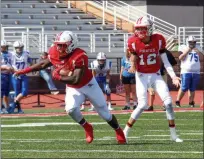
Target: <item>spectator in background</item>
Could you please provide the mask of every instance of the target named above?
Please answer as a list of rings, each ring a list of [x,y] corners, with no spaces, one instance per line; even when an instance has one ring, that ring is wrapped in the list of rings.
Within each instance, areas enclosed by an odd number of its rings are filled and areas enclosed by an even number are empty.
[[[131,54],[127,48],[126,53],[125,57],[124,55],[121,61],[121,68],[120,75],[120,79],[124,85],[125,89],[125,98],[126,104],[124,108],[121,110],[129,110],[130,108],[130,93],[132,93],[133,104],[133,109],[135,109],[137,105],[136,95],[135,82],[135,73],[129,73],[128,70],[130,67],[130,56]]]
[[[14,113],[15,108],[17,107],[18,111],[18,113],[24,113],[22,109],[21,108],[20,101],[24,98],[22,97],[26,97],[28,93],[28,80],[27,75],[21,75],[17,77],[14,77],[13,75],[12,80],[13,88],[15,92],[15,97],[14,102],[10,108],[9,106],[8,112],[10,113]],[[30,58],[30,54],[28,51],[24,51],[24,44],[20,41],[15,41],[13,45],[14,49],[13,55],[12,58],[12,65],[15,71],[17,71],[25,68],[32,64],[32,59]]]
[[[149,108],[146,110],[150,111],[153,111],[153,107],[155,98],[155,93],[154,89],[150,87],[149,89],[148,87],[149,96],[150,94],[149,103]],[[168,50],[166,50],[166,54],[169,62],[172,66],[175,66],[177,63],[176,59],[174,57],[170,51]],[[163,62],[161,65],[160,72],[163,79],[167,84],[167,73],[165,69]],[[165,106],[163,106],[163,107],[165,111]]]
[[[2,40],[1,43],[1,108],[0,112],[1,114],[6,113],[8,113],[6,109],[9,108],[9,99],[10,83],[11,74],[13,71],[13,69],[11,65],[12,55],[12,53],[8,52],[8,45],[6,41],[4,40]]]
[[[60,92],[55,90],[57,90],[57,89],[53,81],[50,72],[51,74],[51,69],[49,66],[49,68],[42,70],[39,71],[40,76],[46,81],[48,86],[49,90],[51,90],[51,94],[56,95]],[[44,52],[40,57],[39,61],[43,60],[47,58],[48,58],[48,53],[46,52]]]
[[[193,36],[189,36],[186,40],[186,45],[183,45],[179,46],[179,54],[180,52],[179,60],[181,60],[181,86],[178,92],[176,103],[177,108],[178,107],[182,107],[180,106],[180,102],[184,95],[187,90],[189,90],[189,105],[190,107],[194,107],[195,105],[194,99],[196,87],[199,81],[200,77],[200,60],[199,56],[202,54],[200,46],[196,45],[196,38]]]

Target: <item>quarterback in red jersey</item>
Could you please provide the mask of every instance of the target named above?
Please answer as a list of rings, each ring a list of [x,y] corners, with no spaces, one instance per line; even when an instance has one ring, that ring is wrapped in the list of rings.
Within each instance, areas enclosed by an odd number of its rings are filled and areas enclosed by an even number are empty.
[[[136,89],[138,101],[138,105],[131,115],[130,119],[128,121],[124,130],[125,135],[127,140],[129,130],[133,125],[142,113],[147,107],[147,90],[150,86],[155,89],[162,100],[166,108],[166,114],[168,121],[171,135],[171,139],[176,142],[183,142],[176,134],[174,118],[174,112],[172,104],[172,100],[167,86],[161,76],[160,72],[161,62],[163,62],[166,69],[172,79],[174,85],[179,86],[180,84],[180,79],[176,76],[174,71],[167,58],[166,53],[166,42],[163,36],[159,34],[153,34],[153,22],[146,17],[142,17],[137,20],[135,27],[135,32],[134,36],[130,37],[128,40],[128,47],[131,52],[131,66],[128,72],[135,73],[136,83]]]
[[[49,49],[49,54],[47,59],[20,71],[16,72],[15,75],[25,74],[30,72],[39,70],[44,69],[52,65],[54,66],[54,70],[52,74],[53,78],[62,82],[66,84],[65,111],[71,116],[73,120],[80,124],[84,128],[86,135],[86,142],[91,143],[94,137],[93,134],[93,126],[85,120],[80,111],[80,106],[84,101],[86,96],[95,107],[95,109],[102,118],[107,121],[108,124],[115,130],[116,134],[116,138],[119,144],[125,144],[126,140],[123,132],[119,125],[117,120],[115,116],[110,113],[107,106],[105,98],[102,91],[94,78],[93,78],[91,70],[88,69],[88,59],[87,55],[83,49],[77,48],[77,43],[78,41],[76,35],[69,31],[65,31],[58,34],[55,41],[53,46]],[[61,70],[68,73],[67,75],[62,75]]]

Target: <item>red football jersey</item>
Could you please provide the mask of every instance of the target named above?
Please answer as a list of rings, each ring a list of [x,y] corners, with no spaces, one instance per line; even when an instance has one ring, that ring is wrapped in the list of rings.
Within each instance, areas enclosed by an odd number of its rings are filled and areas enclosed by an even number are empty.
[[[54,46],[50,48],[48,57],[49,57],[50,62],[52,63],[55,68],[66,68],[71,71],[74,72],[75,68],[85,67],[85,71],[83,76],[79,84],[75,85],[73,85],[67,84],[68,87],[76,88],[80,88],[87,84],[93,77],[91,70],[88,69],[88,57],[84,50],[80,49],[81,48],[76,48],[73,53],[72,53],[67,57],[63,59],[59,59],[58,54],[56,47],[57,46]]]
[[[165,39],[162,35],[158,34],[153,34],[152,36],[151,34],[151,39],[150,43],[146,44],[145,44],[138,38],[134,36],[129,38],[128,41],[128,47],[131,52],[136,52],[137,58],[138,56],[136,67],[137,67],[137,71],[143,73],[155,73],[159,71],[161,66],[161,62],[159,50],[167,48],[166,47],[166,43]]]

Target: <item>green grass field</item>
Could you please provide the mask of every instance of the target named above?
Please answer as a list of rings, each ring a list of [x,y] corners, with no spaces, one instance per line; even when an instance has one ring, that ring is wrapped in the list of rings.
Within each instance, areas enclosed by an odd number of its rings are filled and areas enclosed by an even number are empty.
[[[86,115],[85,118],[94,125],[95,140],[90,144],[86,144],[85,139],[84,130],[79,125],[75,124],[71,118],[67,116],[55,117],[35,117],[5,118],[1,118],[1,152],[2,158],[203,158],[203,112],[176,112],[176,124],[178,135],[185,141],[182,143],[177,143],[170,141],[168,125],[166,119],[165,112],[159,113],[144,113],[139,119],[132,129],[129,135],[128,145],[118,145],[115,139],[115,132],[108,126],[109,125],[96,115]],[[131,114],[116,115],[123,129],[130,115]]]

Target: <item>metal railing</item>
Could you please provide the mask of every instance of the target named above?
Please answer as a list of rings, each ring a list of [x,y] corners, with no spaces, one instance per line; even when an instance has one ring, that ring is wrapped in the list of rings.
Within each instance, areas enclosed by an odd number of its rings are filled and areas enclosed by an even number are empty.
[[[25,46],[23,47],[28,51],[29,51],[33,53],[37,53],[47,51],[48,49],[54,41],[56,33],[55,32],[49,33],[51,32],[44,32],[44,28],[42,26],[38,27],[36,26],[32,27],[30,26],[18,27],[14,27],[2,26],[2,31],[1,38],[6,40],[10,43],[12,43],[17,40],[19,40],[23,42]],[[98,51],[98,49],[103,47],[104,52],[112,52],[114,48],[119,48],[119,51],[123,53],[126,52],[127,45],[127,41],[128,37],[132,34],[128,33],[100,33],[102,32],[94,33],[87,33],[75,32],[78,38],[79,42],[79,46],[83,48],[84,47],[88,53],[94,53]],[[37,28],[38,31],[36,31]]]
[[[204,35],[203,37],[204,30],[203,32],[204,28],[203,30],[204,27],[179,27],[178,30],[178,39],[179,45],[181,44],[185,44],[185,42],[186,38],[190,35],[195,36],[195,37],[197,40],[197,42],[204,51]]]
[[[79,46],[81,42],[86,43],[87,43],[87,47],[90,49],[86,51],[90,52],[88,53],[93,53],[97,52],[98,48],[100,48],[101,47],[96,44],[103,43],[108,47],[104,48],[104,52],[112,52],[113,50],[113,48],[121,48],[121,52],[126,52],[127,44],[127,40],[131,33],[76,33],[77,36],[79,41]],[[45,48],[46,46],[45,50],[47,50],[54,41],[55,34],[51,33],[45,33]],[[116,38],[117,40],[117,36],[118,38],[118,40],[116,41],[111,40],[114,38]]]
[[[95,0],[97,1],[88,1],[88,3],[94,3],[98,5],[104,12],[108,12],[113,14],[116,18],[118,17],[123,19],[134,24],[138,18],[142,16],[146,16],[148,17],[154,22],[156,29],[160,30],[168,35],[176,35],[177,31],[177,27],[174,25],[163,20],[145,12],[141,10],[134,6],[132,6],[122,1],[101,1]],[[105,19],[105,17],[102,18]],[[116,24],[115,25],[116,27]]]
[[[105,24],[105,19],[106,19],[105,15],[107,15],[104,13],[108,13],[114,16],[114,23],[113,21],[114,26],[114,30],[117,30],[117,19],[119,18],[129,22],[133,24],[135,24],[136,20],[140,17],[145,16],[149,17],[154,23],[155,31],[160,33],[163,34],[166,39],[169,39],[170,44],[167,43],[168,47],[169,45],[168,49],[171,49],[172,43],[174,39],[174,35],[175,37],[177,34],[177,28],[176,26],[161,19],[145,12],[141,10],[134,6],[132,6],[122,1],[106,1],[97,0],[93,1],[86,1],[86,3],[94,6],[102,11],[102,24]],[[71,1],[68,1],[68,6],[70,6]]]
[[[45,40],[43,34],[44,36],[44,27],[40,26],[32,26],[16,27],[6,26],[2,26],[1,29],[1,39],[4,39],[11,43],[17,40],[19,40],[23,42],[24,43],[24,47],[27,51],[34,52],[43,52],[45,48],[44,46]]]

